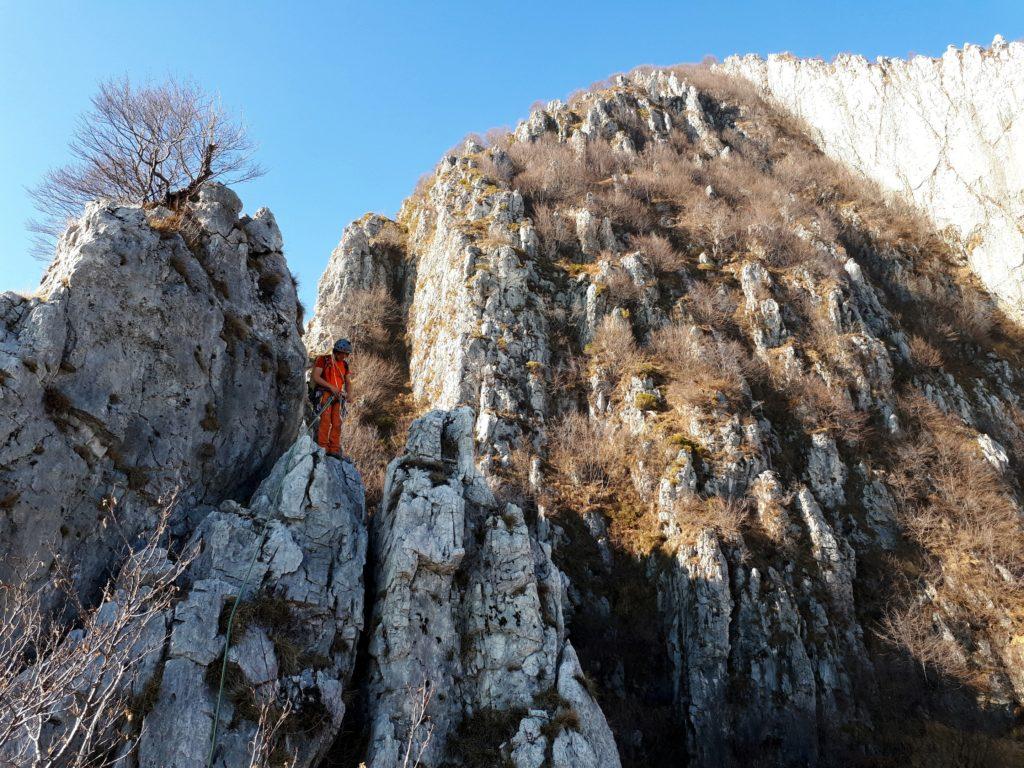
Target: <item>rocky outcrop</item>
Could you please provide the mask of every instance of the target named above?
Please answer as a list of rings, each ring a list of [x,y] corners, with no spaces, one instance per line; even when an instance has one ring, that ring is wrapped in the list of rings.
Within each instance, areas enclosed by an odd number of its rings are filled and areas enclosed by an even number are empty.
[[[413,423],[405,453],[390,465],[382,508],[372,521],[377,599],[373,612],[368,693],[371,725],[367,765],[377,768],[399,767],[410,753],[421,766],[438,766],[463,758],[477,764],[499,764],[502,758],[517,766],[535,768],[549,759],[556,766],[618,767],[619,760],[604,716],[583,684],[583,673],[564,631],[561,575],[551,562],[549,545],[539,541],[519,506],[499,503],[474,464],[474,413],[466,407],[448,411],[432,411]]]
[[[209,507],[229,498],[245,498],[295,437],[300,415],[304,352],[296,324],[297,296],[281,250],[283,241],[271,212],[261,208],[254,217],[242,216],[239,197],[225,187],[211,184],[200,191],[188,216],[102,202],[92,203],[60,240],[57,254],[34,297],[5,293],[0,303],[0,579],[35,562],[46,566],[55,551],[75,565],[83,592],[92,594],[112,560],[111,549],[153,524],[161,501],[175,494],[180,508],[196,510],[195,519],[174,518],[174,532],[184,536]]]
[[[375,289],[381,289],[405,310],[410,305],[415,279],[415,260],[407,259],[404,244],[405,233],[402,225],[377,214],[368,214],[345,228],[341,241],[335,249],[319,282],[317,298],[305,339],[307,347],[312,353],[319,353],[327,349],[333,341],[347,334],[355,336],[354,341],[359,344],[360,329],[353,326],[353,310],[360,314],[356,305]]]
[[[1018,319],[1024,318],[1024,161],[1019,148],[1024,140],[1024,43],[1003,41],[998,35],[988,49],[969,44],[958,50],[952,46],[938,59],[916,56],[908,60],[881,58],[871,64],[861,56],[841,54],[831,62],[799,59],[791,55],[729,57],[720,69],[749,79],[766,94],[806,122],[815,140],[826,153],[922,206],[940,228],[951,227],[969,253],[972,266],[987,286]]]
[[[351,677],[363,621],[363,573],[368,542],[362,484],[353,466],[328,457],[304,435],[282,456],[246,507],[227,500],[206,516],[187,545],[170,553],[155,539],[128,560],[92,619],[65,639],[71,654],[48,648],[70,671],[56,676],[68,686],[37,721],[24,722],[0,746],[0,754],[13,758],[11,765],[68,765],[83,740],[104,748],[102,758],[135,768],[192,768],[284,764],[304,768],[317,765],[339,730],[346,710],[344,695]],[[116,710],[98,718],[101,696]],[[84,728],[96,729],[94,736],[72,734]],[[83,749],[80,756],[90,760],[102,757]],[[95,686],[89,678],[94,673],[104,680]],[[64,743],[71,746],[68,754],[57,754]]]
[[[801,178],[795,164],[829,164],[782,116],[732,90],[681,71],[638,71],[565,103],[551,102],[490,148],[472,139],[445,157],[392,223],[368,216],[348,228],[324,279],[312,327],[329,327],[344,295],[381,286],[406,308],[411,385],[419,409],[438,408],[415,423],[404,455],[392,464],[371,539],[376,583],[367,688],[368,766],[392,766],[421,751],[424,765],[506,759],[519,766],[600,764],[613,747],[625,765],[673,765],[685,749],[693,765],[822,765],[881,754],[896,736],[878,701],[918,695],[917,666],[891,663],[941,647],[966,663],[997,669],[978,701],[943,687],[913,717],[977,718],[998,732],[1017,699],[1016,625],[1006,612],[983,628],[960,613],[963,599],[981,609],[987,599],[953,590],[946,539],[921,537],[930,472],[945,440],[958,440],[1004,480],[999,492],[1020,498],[1006,471],[1016,463],[1021,372],[986,340],[951,331],[957,302],[989,301],[957,274],[957,253],[885,239],[886,207]],[[899,644],[882,620],[905,608],[910,600],[931,650]],[[988,586],[1020,575],[1006,549],[982,557]],[[389,225],[401,233],[402,268],[394,260]],[[623,465],[601,468],[611,452]]]
[[[228,767],[249,764],[262,711],[266,710],[264,728],[278,728],[270,752],[290,758],[297,767],[315,766],[339,731],[346,709],[343,696],[353,670],[357,643],[363,622],[363,574],[367,543],[366,518],[361,480],[352,465],[328,457],[305,435],[276,463],[246,508],[227,501],[203,520],[189,547],[198,554],[188,571],[188,591],[167,618],[168,635],[153,677],[134,682],[139,691],[152,684],[152,708],[140,722],[141,738],[131,763],[142,768],[206,766],[210,747],[208,738],[214,720],[231,606],[238,601],[230,642],[214,765]]]

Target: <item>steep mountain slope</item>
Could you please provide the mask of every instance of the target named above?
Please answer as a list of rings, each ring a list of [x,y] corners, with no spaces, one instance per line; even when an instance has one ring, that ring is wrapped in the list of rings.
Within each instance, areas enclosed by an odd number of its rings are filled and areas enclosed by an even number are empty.
[[[391,467],[372,535],[379,620],[394,625],[389,601],[402,600],[401,620],[441,621],[412,644],[379,627],[369,649],[369,765],[401,765],[392,742],[421,747],[430,726],[438,730],[422,754],[422,765],[603,765],[602,734],[584,715],[596,694],[625,765],[925,764],[955,764],[962,749],[983,765],[1006,764],[1022,754],[1011,733],[1023,693],[1019,466],[1022,454],[1020,338],[970,272],[964,250],[938,237],[922,219],[823,156],[797,121],[765,103],[748,85],[699,69],[636,72],[564,103],[553,102],[487,148],[475,138],[447,156],[392,223],[375,215],[349,226],[321,283],[310,338],[360,333],[346,309],[384,295],[404,312],[412,409],[472,407],[476,418],[420,468],[413,496],[400,461]],[[539,614],[543,631],[569,636],[556,650],[559,665],[581,658],[582,704],[554,701],[523,713],[524,695],[543,693],[509,647],[504,612],[516,594],[543,596],[544,573],[561,571],[561,598]],[[478,490],[468,514],[454,501],[418,501],[416,494],[476,487],[463,444],[473,434],[477,469],[505,510]],[[534,575],[523,582],[489,553],[498,535],[534,551]],[[393,594],[396,550],[416,553],[402,580],[405,599]],[[491,622],[472,621],[478,594],[492,595]],[[567,731],[582,736],[576,758],[557,748]],[[442,419],[460,425],[472,416],[458,408]],[[364,407],[357,420],[374,425],[376,410]],[[411,697],[407,687],[446,695]]]
[[[722,70],[750,79],[761,91],[806,121],[815,140],[828,154],[891,189],[905,194],[924,209],[940,227],[952,226],[981,279],[1018,319],[1024,318],[1024,159],[1020,149],[1024,136],[1024,42],[1006,42],[998,35],[988,49],[966,44],[962,50],[950,47],[940,59],[917,56],[909,60],[882,58],[871,64],[861,56],[841,55],[832,62],[799,59],[788,55],[729,57]]]

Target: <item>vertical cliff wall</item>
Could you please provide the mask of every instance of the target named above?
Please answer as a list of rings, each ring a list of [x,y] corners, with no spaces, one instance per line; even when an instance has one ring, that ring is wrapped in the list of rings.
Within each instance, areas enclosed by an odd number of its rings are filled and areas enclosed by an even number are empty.
[[[721,70],[750,79],[759,89],[805,121],[819,145],[828,154],[918,203],[941,228],[952,227],[982,280],[1019,318],[1024,318],[1024,112],[1024,42],[1007,43],[998,35],[988,49],[973,45],[949,49],[938,59],[917,56],[907,60],[882,58],[872,63],[857,55],[839,55],[834,61],[806,60],[787,55],[729,57]]]

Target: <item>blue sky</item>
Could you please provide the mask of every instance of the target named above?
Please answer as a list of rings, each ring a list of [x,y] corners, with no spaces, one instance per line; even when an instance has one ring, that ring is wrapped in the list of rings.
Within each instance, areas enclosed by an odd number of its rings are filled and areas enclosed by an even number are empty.
[[[0,0],[0,290],[34,288],[45,265],[31,258],[24,222],[33,212],[25,191],[49,168],[65,162],[67,139],[99,80],[125,74],[140,80],[173,75],[192,78],[243,114],[268,175],[238,188],[249,213],[266,204],[278,215],[291,268],[300,276],[302,300],[312,308],[317,280],[346,223],[370,210],[393,215],[418,178],[466,134],[517,123],[535,101],[562,97],[593,82],[640,64],[670,64],[735,53],[790,51],[798,55],[829,58],[842,51],[874,56],[940,55],[948,44],[988,43],[997,32],[1010,40],[1024,38],[1024,4],[1016,0],[997,2],[726,2],[455,2],[274,3],[270,2],[45,2]]]

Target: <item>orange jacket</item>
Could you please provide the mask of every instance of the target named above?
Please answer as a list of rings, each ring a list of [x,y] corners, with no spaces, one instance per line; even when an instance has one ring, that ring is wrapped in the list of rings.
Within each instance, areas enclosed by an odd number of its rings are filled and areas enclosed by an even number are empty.
[[[343,390],[350,374],[347,361],[335,361],[333,355],[328,354],[320,356],[314,361],[314,368],[320,368],[322,378],[331,385]]]

